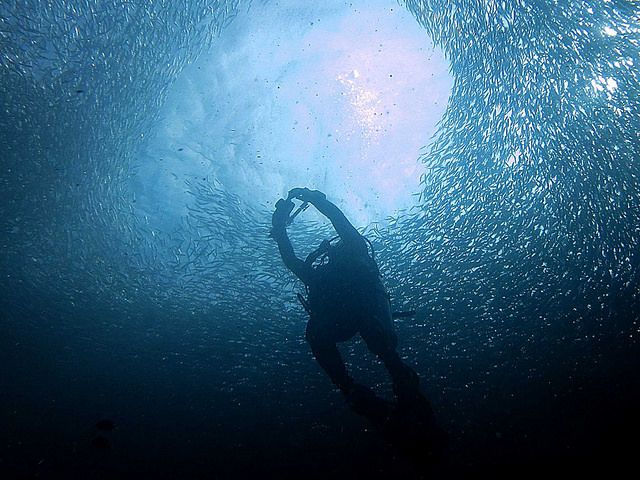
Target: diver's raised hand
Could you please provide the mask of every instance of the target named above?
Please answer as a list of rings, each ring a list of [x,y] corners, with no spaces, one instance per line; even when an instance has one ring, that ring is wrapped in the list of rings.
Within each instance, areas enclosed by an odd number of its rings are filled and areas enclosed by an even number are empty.
[[[285,228],[289,216],[295,205],[288,199],[279,199],[276,203],[276,209],[272,216],[272,226],[275,228]]]
[[[309,202],[313,203],[316,201],[326,200],[326,195],[318,190],[311,190],[307,188],[301,188],[297,187],[290,190],[288,194],[288,200],[295,198],[300,200],[304,202]]]

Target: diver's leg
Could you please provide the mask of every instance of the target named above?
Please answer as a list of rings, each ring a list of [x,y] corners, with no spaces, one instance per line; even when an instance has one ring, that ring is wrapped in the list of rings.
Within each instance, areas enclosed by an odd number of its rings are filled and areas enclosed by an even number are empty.
[[[361,327],[361,335],[371,352],[378,356],[384,364],[392,379],[394,392],[399,402],[410,401],[414,399],[422,397],[419,387],[419,378],[416,372],[409,366],[402,361],[396,350],[397,338],[394,332],[381,328],[375,320]]]
[[[312,319],[307,323],[306,335],[306,339],[310,346],[313,354],[318,363],[329,376],[334,384],[344,393],[349,391],[354,385],[353,379],[349,376],[344,363],[335,342],[331,341],[327,334],[326,329],[322,328],[322,324],[316,319]]]
[[[357,413],[366,417],[378,428],[384,423],[391,413],[388,402],[378,398],[372,390],[362,385],[358,384],[349,376],[345,366],[335,342],[335,338],[331,336],[332,330],[328,324],[320,319],[310,320],[307,325],[306,338],[317,361],[329,376],[334,384],[340,389],[351,409]]]
[[[428,400],[420,391],[420,384],[418,375],[411,367],[403,362],[397,352],[397,337],[394,332],[388,299],[379,295],[377,308],[370,317],[363,322],[360,332],[369,349],[381,359],[392,378],[394,392],[397,399],[397,408],[381,430],[383,436],[390,442],[417,459],[428,458],[432,460],[438,458],[438,453],[446,449],[449,435],[436,424],[433,410]]]
[[[370,351],[381,359],[392,378],[394,392],[399,402],[411,401],[417,399],[424,399],[419,388],[419,378],[416,372],[402,361],[396,350],[397,346],[397,337],[393,328],[390,306],[387,297],[380,294],[377,303],[377,308],[371,317],[366,319],[361,327],[360,332]]]

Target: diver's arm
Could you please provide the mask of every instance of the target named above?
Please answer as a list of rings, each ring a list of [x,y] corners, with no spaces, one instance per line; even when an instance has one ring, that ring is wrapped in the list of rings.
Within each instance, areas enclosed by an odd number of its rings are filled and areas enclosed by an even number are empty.
[[[334,204],[325,198],[320,200],[320,199],[311,202],[318,210],[330,220],[338,234],[339,234],[343,241],[361,241],[361,235],[353,225],[352,225],[341,210]]]
[[[291,271],[302,281],[306,284],[308,284],[311,272],[311,267],[302,260],[296,257],[294,250],[286,231],[286,220],[293,206],[291,202],[291,207],[287,204],[280,204],[280,200],[276,205],[276,210],[273,215],[272,220],[273,227],[271,235],[277,243],[280,254],[286,267]]]
[[[272,234],[273,238],[276,240],[280,254],[286,267],[296,275],[303,283],[308,284],[309,278],[309,266],[302,260],[296,257],[291,243],[285,229],[282,229],[282,231],[277,233],[275,230]]]
[[[363,238],[357,230],[349,221],[340,209],[334,204],[326,199],[326,197],[323,193],[316,190],[311,190],[304,188],[296,188],[289,191],[289,198],[299,198],[304,201],[307,201],[313,204],[319,212],[326,216],[331,222],[343,241],[353,244],[361,244],[366,248]]]

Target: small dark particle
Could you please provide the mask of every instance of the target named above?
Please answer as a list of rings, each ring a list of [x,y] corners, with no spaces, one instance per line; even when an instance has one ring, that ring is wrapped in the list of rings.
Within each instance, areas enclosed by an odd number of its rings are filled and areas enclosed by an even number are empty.
[[[106,449],[110,448],[110,444],[109,440],[105,437],[101,436],[98,436],[92,440],[92,444],[95,448],[100,449]]]
[[[79,89],[77,90],[76,91],[77,94],[84,93],[84,90]]]
[[[178,148],[178,151],[182,151],[185,149],[182,148]]]
[[[115,429],[115,425],[113,421],[106,419],[105,419],[98,421],[95,425],[98,430],[105,431],[112,431]]]

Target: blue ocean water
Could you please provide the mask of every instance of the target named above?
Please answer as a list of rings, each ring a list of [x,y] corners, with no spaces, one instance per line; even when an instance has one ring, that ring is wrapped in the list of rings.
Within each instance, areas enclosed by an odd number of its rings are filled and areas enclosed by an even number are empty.
[[[424,138],[423,170],[416,204],[377,224],[362,225],[373,244],[396,309],[416,309],[416,318],[395,321],[402,355],[418,371],[439,423],[451,434],[450,451],[437,472],[420,472],[349,409],[314,361],[304,339],[305,315],[294,295],[301,288],[283,266],[268,232],[272,205],[254,206],[243,198],[253,193],[234,190],[216,176],[217,152],[199,152],[207,166],[184,169],[194,175],[175,179],[190,200],[178,206],[139,189],[156,181],[138,158],[162,123],[162,107],[178,77],[224,39],[224,32],[268,2],[121,2],[25,0],[0,4],[0,147],[0,243],[0,478],[409,478],[502,478],[601,472],[613,477],[631,464],[638,442],[624,436],[638,429],[638,383],[640,192],[638,185],[640,4],[634,0],[407,1],[387,7],[407,10],[449,61],[453,86],[435,138]],[[361,380],[390,396],[386,373],[359,341],[343,345],[348,365]],[[327,232],[305,216],[291,226],[298,244],[315,246]],[[116,428],[104,432],[95,424],[109,418]],[[179,161],[178,147],[164,158]],[[274,201],[285,192],[274,188]]]

